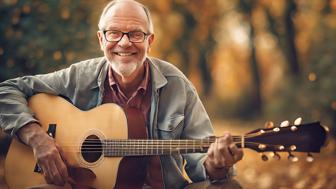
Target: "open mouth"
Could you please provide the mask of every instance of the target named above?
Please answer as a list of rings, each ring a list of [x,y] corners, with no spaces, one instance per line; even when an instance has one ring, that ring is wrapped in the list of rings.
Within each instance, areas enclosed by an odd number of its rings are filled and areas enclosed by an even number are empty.
[[[135,55],[137,53],[132,53],[118,52],[113,53],[119,56],[124,57]]]

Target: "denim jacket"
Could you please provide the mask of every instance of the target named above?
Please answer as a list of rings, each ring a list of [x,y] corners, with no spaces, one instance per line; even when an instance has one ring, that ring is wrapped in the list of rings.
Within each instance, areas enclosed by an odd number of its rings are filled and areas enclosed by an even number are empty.
[[[51,73],[33,76],[26,76],[14,79],[8,80],[0,84],[0,126],[6,132],[14,135],[19,128],[32,121],[36,121],[32,115],[32,113],[27,106],[27,98],[37,93],[46,93],[63,96],[67,97],[75,106],[82,110],[88,110],[100,105],[102,102],[104,87],[104,83],[108,68],[108,64],[105,58],[101,57],[80,62],[72,65],[68,68]],[[207,113],[199,98],[195,89],[188,79],[175,67],[169,63],[155,58],[148,57],[150,64],[152,91],[151,106],[148,129],[150,138],[161,139],[200,139],[213,135],[213,130]],[[184,168],[192,182],[198,182],[206,179],[206,173],[203,164],[205,158],[205,154],[195,153],[180,155],[166,155],[160,157],[165,188],[173,189],[176,188],[183,188],[188,182],[183,173]]]

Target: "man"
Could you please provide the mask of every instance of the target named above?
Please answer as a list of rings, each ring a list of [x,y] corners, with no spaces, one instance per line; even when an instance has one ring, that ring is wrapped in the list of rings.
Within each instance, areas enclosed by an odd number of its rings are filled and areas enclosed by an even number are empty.
[[[37,160],[43,171],[47,183],[63,186],[66,182],[69,175],[60,146],[40,128],[39,121],[34,118],[26,105],[27,98],[37,93],[46,93],[65,96],[77,107],[83,110],[91,109],[103,103],[113,102],[119,104],[122,108],[131,107],[139,109],[145,117],[149,137],[163,139],[196,138],[203,138],[213,135],[212,127],[208,116],[193,86],[182,73],[170,64],[159,59],[147,57],[154,40],[153,24],[148,10],[144,5],[132,0],[117,0],[109,3],[103,11],[98,25],[99,29],[97,33],[101,49],[104,53],[104,57],[84,61],[73,65],[66,69],[49,74],[23,77],[6,81],[0,84],[0,125],[7,132],[18,137],[24,143],[31,147]],[[224,133],[224,135],[217,139],[210,147],[207,154],[191,154],[171,156],[152,157],[148,164],[146,181],[143,188],[182,188],[189,185],[182,173],[184,159],[187,162],[185,168],[191,180],[196,183],[207,179],[214,180],[228,180],[232,175],[233,164],[242,159],[243,153],[233,142],[230,133]],[[206,181],[201,183],[204,188],[212,182]]]

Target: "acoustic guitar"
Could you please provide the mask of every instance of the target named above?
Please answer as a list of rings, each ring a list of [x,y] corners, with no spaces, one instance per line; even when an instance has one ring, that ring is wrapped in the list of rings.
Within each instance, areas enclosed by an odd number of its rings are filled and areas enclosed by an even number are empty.
[[[96,176],[86,184],[93,188],[115,188],[119,175],[120,164],[126,157],[135,158],[146,157],[156,155],[165,155],[189,153],[205,153],[216,138],[212,137],[200,139],[163,140],[157,139],[135,138],[129,138],[128,133],[128,120],[123,109],[112,103],[104,104],[88,111],[81,111],[63,98],[56,96],[44,94],[37,94],[30,98],[28,102],[31,109],[43,128],[50,136],[54,137],[57,143],[61,146],[63,150],[69,165],[88,169]],[[300,125],[293,125],[286,127],[277,127],[265,129],[257,129],[241,136],[233,136],[234,141],[238,147],[251,149],[260,152],[281,152],[288,152],[295,162],[295,157],[291,152],[305,152],[310,154],[319,152],[325,142],[327,133],[327,129],[318,122],[314,122]],[[24,188],[46,184],[42,172],[35,159],[31,148],[13,139],[8,152],[5,163],[5,176],[8,186],[15,189]],[[136,171],[128,170],[129,177],[133,174],[137,175]],[[137,122],[137,119],[131,122]]]

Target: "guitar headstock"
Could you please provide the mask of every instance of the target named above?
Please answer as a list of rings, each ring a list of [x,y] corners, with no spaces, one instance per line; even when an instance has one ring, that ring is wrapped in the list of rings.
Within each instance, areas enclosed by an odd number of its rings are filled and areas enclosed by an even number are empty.
[[[316,153],[320,152],[321,147],[325,144],[327,136],[328,129],[322,126],[321,126],[319,122],[313,122],[309,123],[297,125],[292,125],[284,127],[277,127],[261,129],[257,129],[248,133],[244,137],[244,142],[240,145],[243,147],[249,148],[256,151],[261,153],[266,152],[273,152],[279,159],[280,157],[277,152],[289,152],[289,159],[296,161],[295,156],[292,155],[292,152],[307,152],[309,157],[311,157],[310,153]],[[268,160],[263,154],[262,159],[264,160]]]

